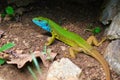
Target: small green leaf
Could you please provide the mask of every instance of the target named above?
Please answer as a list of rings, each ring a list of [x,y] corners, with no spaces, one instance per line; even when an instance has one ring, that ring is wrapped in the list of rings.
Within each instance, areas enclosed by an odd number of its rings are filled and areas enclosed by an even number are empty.
[[[8,7],[7,6],[5,10],[8,15],[13,15],[14,14],[14,10],[13,7],[9,6]]]
[[[0,58],[0,65],[4,64],[6,61],[5,59]]]
[[[38,80],[36,74],[35,73],[30,66],[27,66],[28,70],[32,75],[34,79],[34,80]]]
[[[46,55],[47,52],[47,46],[45,44],[43,51]]]
[[[38,62],[34,54],[32,54],[32,58],[36,68],[38,69],[36,70],[40,73],[38,74],[41,74],[41,70]]]
[[[1,14],[1,18],[3,18],[7,15],[4,13],[3,13]]]
[[[100,33],[101,31],[100,27],[96,27],[93,29],[93,33],[96,34]]]
[[[16,45],[13,43],[6,43],[8,44],[4,44],[1,48],[0,46],[0,52],[4,51],[13,47],[14,46]],[[5,59],[0,58],[0,65],[4,64],[6,61]]]
[[[0,52],[7,50],[15,46],[15,44],[13,43],[6,43],[8,44],[4,44],[1,48],[0,46]]]

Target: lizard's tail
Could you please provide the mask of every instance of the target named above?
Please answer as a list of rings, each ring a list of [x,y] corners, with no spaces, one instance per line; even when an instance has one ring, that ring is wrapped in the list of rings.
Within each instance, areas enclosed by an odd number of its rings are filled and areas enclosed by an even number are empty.
[[[99,61],[102,65],[106,75],[106,80],[110,80],[110,72],[108,64],[101,54],[96,50],[94,49],[90,50],[92,51],[88,51],[92,57],[93,57]]]

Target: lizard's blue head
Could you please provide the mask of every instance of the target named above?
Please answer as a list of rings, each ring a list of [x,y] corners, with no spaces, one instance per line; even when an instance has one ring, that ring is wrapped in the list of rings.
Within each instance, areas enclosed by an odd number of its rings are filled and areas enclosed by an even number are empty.
[[[49,32],[51,32],[50,25],[49,25],[47,20],[42,17],[37,17],[39,18],[34,18],[32,19],[33,23],[34,23],[43,29]]]

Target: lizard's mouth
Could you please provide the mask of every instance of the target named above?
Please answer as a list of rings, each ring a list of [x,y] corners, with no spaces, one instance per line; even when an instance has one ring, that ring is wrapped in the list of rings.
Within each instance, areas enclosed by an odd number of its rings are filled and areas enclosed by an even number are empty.
[[[34,23],[36,23],[36,21],[39,21],[35,18],[33,18],[32,21]]]
[[[32,21],[34,24],[36,20],[34,19],[32,19]]]

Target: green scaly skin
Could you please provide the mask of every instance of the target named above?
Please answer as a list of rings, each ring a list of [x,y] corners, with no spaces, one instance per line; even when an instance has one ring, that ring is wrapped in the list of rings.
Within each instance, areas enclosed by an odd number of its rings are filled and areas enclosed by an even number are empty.
[[[108,65],[106,61],[103,57],[104,56],[100,55],[101,54],[88,43],[88,42],[78,35],[63,28],[59,25],[53,21],[47,18],[41,17],[36,18],[34,19],[41,20],[46,20],[50,26],[52,36],[51,38],[46,45],[50,45],[55,39],[55,38],[65,43],[73,48],[79,49],[79,48],[83,50],[83,52],[87,54],[88,55],[92,56],[93,57],[101,63],[105,71],[106,76],[106,80],[110,80],[110,73]],[[75,57],[74,51],[80,52],[80,50],[72,50],[71,48],[70,53],[72,57]]]

